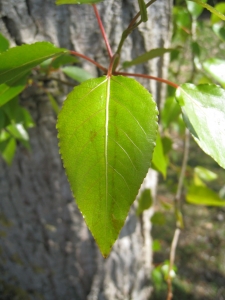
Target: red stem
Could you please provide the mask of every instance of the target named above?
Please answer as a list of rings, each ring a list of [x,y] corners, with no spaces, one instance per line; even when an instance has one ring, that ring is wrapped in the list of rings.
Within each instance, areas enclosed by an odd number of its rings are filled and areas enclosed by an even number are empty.
[[[105,30],[103,25],[99,14],[97,8],[95,4],[92,5],[97,19],[99,25],[100,31],[101,29],[102,36],[105,42],[108,53],[108,54],[110,58],[111,59],[113,55],[112,52],[108,39],[106,35]]]
[[[178,88],[180,88],[178,87],[180,86],[175,83],[165,79],[149,75],[143,74],[130,73],[124,72],[114,72],[114,75],[120,75],[136,77],[145,78],[155,80],[159,82],[165,83],[177,89]]]
[[[104,67],[92,59],[78,52],[71,50],[68,52],[72,55],[80,57],[90,62],[95,65],[100,69],[106,73],[107,73],[107,68]]]

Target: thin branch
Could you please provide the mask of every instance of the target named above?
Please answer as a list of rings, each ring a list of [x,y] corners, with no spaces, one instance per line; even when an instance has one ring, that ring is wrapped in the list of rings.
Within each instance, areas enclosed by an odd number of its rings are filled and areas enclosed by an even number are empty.
[[[97,8],[95,4],[92,5],[97,19],[99,25],[100,31],[101,29],[102,36],[105,42],[108,53],[108,54],[110,58],[111,59],[113,55],[108,39],[106,35],[106,33],[103,25],[99,14]]]
[[[173,298],[172,285],[172,279],[171,274],[173,267],[175,259],[175,257],[176,249],[180,233],[181,230],[178,228],[176,228],[173,239],[171,246],[170,255],[170,261],[168,273],[168,277],[167,281],[168,287],[167,296],[167,300],[171,300]]]
[[[104,67],[97,62],[90,58],[78,52],[71,50],[68,52],[72,55],[80,57],[90,62],[95,65],[100,69],[106,73],[107,73],[107,68]]]
[[[122,72],[114,72],[114,75],[122,75],[127,76],[138,77],[143,78],[150,79],[160,82],[165,83],[177,89],[178,88],[180,88],[178,87],[180,86],[175,83],[165,79],[149,75],[145,74],[132,73]]]
[[[189,152],[190,142],[190,134],[187,128],[185,131],[184,152],[181,170],[178,183],[177,191],[174,199],[175,211],[176,212],[180,212],[181,201],[181,197],[182,193],[184,179],[187,166]],[[169,272],[168,270],[167,287],[168,287],[167,292],[167,300],[171,300],[173,298],[172,287],[172,282],[171,271],[172,271],[175,259],[175,254],[178,241],[181,230],[181,225],[177,220],[177,227],[174,234],[173,240],[171,246],[170,257]]]

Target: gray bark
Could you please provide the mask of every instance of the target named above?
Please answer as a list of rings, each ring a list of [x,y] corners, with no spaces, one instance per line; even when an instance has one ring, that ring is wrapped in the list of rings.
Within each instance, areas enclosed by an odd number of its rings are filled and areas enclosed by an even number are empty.
[[[150,277],[151,264],[150,211],[146,211],[140,219],[135,213],[135,204],[131,209],[125,225],[108,259],[104,260],[101,256],[73,200],[58,152],[55,124],[56,118],[44,93],[34,88],[28,88],[21,98],[21,102],[31,113],[36,123],[36,127],[30,131],[31,153],[29,153],[19,144],[13,164],[10,168],[0,159],[0,299],[44,299],[48,300],[75,299],[101,300],[130,299],[147,300],[151,292]],[[0,0],[0,31],[8,37],[13,44],[30,43],[37,41],[48,40],[59,46],[77,50],[108,66],[107,55],[91,6],[66,6],[56,7],[53,0]],[[150,19],[131,35],[126,41],[122,59],[127,60],[152,48],[168,46],[170,34],[170,17],[172,1],[158,0],[149,10]],[[136,0],[106,0],[98,6],[114,51],[119,40],[121,33],[139,7]],[[134,68],[138,72],[149,73],[156,76],[166,77],[167,57],[153,60],[146,67],[141,66]],[[158,103],[163,99],[165,90],[159,83],[144,81],[146,87],[150,89]],[[154,194],[156,190],[157,180],[155,172],[150,172],[146,180],[148,186],[152,187]],[[84,68],[97,75],[96,67],[82,61]],[[63,100],[63,95],[58,97],[59,101]],[[51,86],[55,91],[55,86]]]

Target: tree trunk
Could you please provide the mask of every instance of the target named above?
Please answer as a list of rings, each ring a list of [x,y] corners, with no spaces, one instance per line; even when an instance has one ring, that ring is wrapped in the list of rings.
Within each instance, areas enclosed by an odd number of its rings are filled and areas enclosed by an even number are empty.
[[[130,213],[125,225],[108,259],[103,259],[80,214],[72,197],[58,152],[55,124],[56,119],[45,94],[36,88],[28,88],[21,97],[21,102],[31,113],[36,123],[36,127],[30,130],[31,154],[19,144],[13,164],[10,168],[0,159],[0,299],[32,299],[61,300],[128,299],[147,300],[151,292],[150,278],[151,262],[150,218],[151,210],[147,211],[140,217],[136,216],[135,205],[131,207]],[[53,0],[0,0],[0,31],[11,40],[12,45],[47,40],[59,46],[81,52],[108,66],[107,55],[93,11],[91,6],[67,5],[56,7]],[[170,34],[170,17],[172,1],[157,0],[149,10],[150,20],[145,23],[126,40],[121,60],[128,60],[145,51],[158,47],[168,47]],[[106,0],[98,5],[113,51],[115,50],[121,34],[138,8],[138,0]],[[166,77],[167,56],[163,58],[155,59],[145,66],[139,66],[133,69],[137,72],[147,73],[162,77]],[[159,104],[165,93],[165,88],[154,82],[143,81]],[[151,187],[154,194],[156,190],[157,176],[153,171],[148,174],[147,185]],[[97,68],[83,61],[83,67],[98,76]],[[65,95],[58,97],[60,102]],[[51,82],[50,88],[56,89]]]

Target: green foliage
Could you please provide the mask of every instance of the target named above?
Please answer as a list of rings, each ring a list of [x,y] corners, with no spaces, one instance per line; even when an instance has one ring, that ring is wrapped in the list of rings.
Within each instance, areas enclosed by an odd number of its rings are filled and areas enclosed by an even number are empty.
[[[151,190],[149,189],[144,189],[144,190],[141,194],[141,195],[138,200],[138,204],[137,215],[141,215],[144,211],[145,210],[149,209],[152,206],[153,202],[152,196],[151,194]]]
[[[24,45],[12,48],[7,51],[0,54],[0,83],[9,83],[14,79],[21,78],[21,76],[25,74],[42,62],[51,57],[61,54],[67,50],[58,48],[47,42],[38,42],[30,45]]]
[[[59,115],[57,126],[59,132],[60,150],[73,193],[76,198],[76,202],[103,255],[107,256],[123,225],[130,207],[138,193],[139,188],[150,166],[157,133],[157,111],[156,106],[150,94],[135,80],[120,76],[104,77],[89,80],[74,89],[67,98]]]
[[[9,46],[9,42],[0,32],[0,53],[5,52],[7,49],[8,51]]]
[[[134,60],[130,61],[125,61],[123,64],[123,68],[126,68],[135,65],[147,62],[148,60],[161,56],[166,53],[172,52],[175,49],[158,48],[157,49],[153,49],[145,53],[140,56],[136,57]]]
[[[225,108],[224,104],[225,94],[225,90],[215,85],[202,85],[196,86],[192,84],[184,84],[179,88],[177,89],[176,98],[182,110],[184,121],[188,129],[189,129],[198,145],[220,165],[225,169],[225,158],[224,154],[225,144],[225,138],[224,134],[225,130]]]
[[[69,77],[81,83],[89,79],[93,78],[93,76],[88,72],[81,68],[74,66],[68,66],[63,68],[62,67],[62,71]]]

